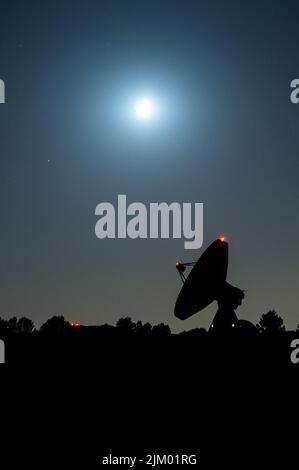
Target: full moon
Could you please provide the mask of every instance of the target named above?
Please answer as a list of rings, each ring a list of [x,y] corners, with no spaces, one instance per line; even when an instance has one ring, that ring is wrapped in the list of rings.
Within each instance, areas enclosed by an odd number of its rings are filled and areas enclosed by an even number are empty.
[[[151,117],[153,112],[153,103],[147,98],[143,98],[135,103],[135,111],[138,117],[142,119],[147,119]]]

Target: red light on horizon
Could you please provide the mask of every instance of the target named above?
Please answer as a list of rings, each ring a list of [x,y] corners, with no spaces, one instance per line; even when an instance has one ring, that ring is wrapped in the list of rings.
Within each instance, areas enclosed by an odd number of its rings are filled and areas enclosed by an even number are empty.
[[[79,323],[75,323],[71,322],[70,325],[72,327],[78,327],[82,325]]]
[[[226,242],[226,238],[223,236],[221,236],[220,238],[219,236],[219,240],[222,242]]]

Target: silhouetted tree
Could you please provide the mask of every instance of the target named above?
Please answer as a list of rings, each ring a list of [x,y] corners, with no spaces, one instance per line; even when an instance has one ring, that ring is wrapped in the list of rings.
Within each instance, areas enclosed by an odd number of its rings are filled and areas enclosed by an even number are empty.
[[[277,313],[275,310],[271,310],[266,313],[262,315],[259,324],[256,325],[258,330],[261,332],[278,332],[285,331],[285,328],[283,320]]]
[[[171,333],[170,327],[167,325],[163,323],[161,323],[154,326],[153,326],[152,330],[152,334],[159,336],[169,336]]]
[[[24,333],[28,334],[33,332],[35,329],[34,322],[30,319],[26,317],[21,317],[17,322],[17,332],[20,333]]]
[[[10,334],[11,333],[17,333],[17,324],[18,322],[17,317],[13,316],[15,317],[10,318],[7,323],[7,328]]]
[[[138,335],[145,336],[150,336],[150,335],[152,331],[152,325],[148,322],[144,324],[143,325],[141,321],[137,321],[136,326],[136,332]]]
[[[49,319],[40,327],[40,331],[44,333],[51,334],[63,333],[67,331],[71,328],[69,322],[65,320],[63,316],[54,316]]]
[[[118,328],[124,333],[130,334],[136,331],[136,323],[134,323],[130,317],[124,317],[126,318],[122,318],[117,321],[116,326]]]
[[[4,334],[6,333],[8,328],[8,324],[7,320],[4,320],[4,319],[0,317],[0,334]]]

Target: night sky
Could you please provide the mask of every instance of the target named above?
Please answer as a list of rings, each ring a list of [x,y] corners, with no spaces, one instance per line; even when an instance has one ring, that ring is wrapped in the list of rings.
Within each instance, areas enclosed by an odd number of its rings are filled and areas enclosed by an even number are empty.
[[[237,315],[256,323],[262,313],[274,308],[283,317],[288,328],[298,325],[299,222],[298,151],[299,105],[290,103],[290,81],[299,77],[299,2],[147,1],[0,1],[0,77],[6,84],[6,103],[0,106],[0,212],[1,216],[0,253],[0,315],[5,318],[24,315],[33,319],[38,326],[54,314],[64,315],[68,320],[88,324],[115,323],[122,315],[153,323],[166,322],[174,331],[209,326],[217,307],[216,303],[184,323],[174,318],[173,307],[182,282],[175,269],[175,260],[192,261],[219,235],[226,234],[230,244],[229,282],[247,291],[244,302]],[[94,213],[97,204],[106,201],[116,204],[117,194],[126,194],[129,202],[204,202],[204,244],[201,250],[184,250],[183,240],[98,240],[93,232],[97,218]],[[129,112],[131,101],[144,94],[152,95],[164,111],[148,124],[133,119]]]

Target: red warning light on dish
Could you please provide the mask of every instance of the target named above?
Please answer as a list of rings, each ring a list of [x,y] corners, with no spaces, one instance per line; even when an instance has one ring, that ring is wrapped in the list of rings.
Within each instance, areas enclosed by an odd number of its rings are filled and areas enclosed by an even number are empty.
[[[224,236],[220,236],[219,239],[222,243],[226,242],[226,237]]]

